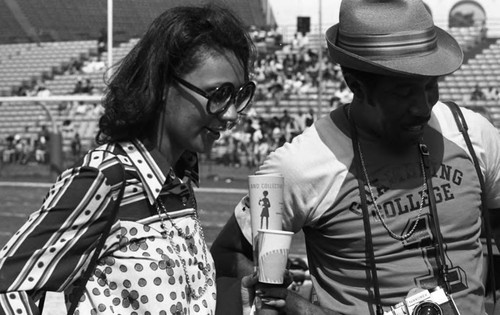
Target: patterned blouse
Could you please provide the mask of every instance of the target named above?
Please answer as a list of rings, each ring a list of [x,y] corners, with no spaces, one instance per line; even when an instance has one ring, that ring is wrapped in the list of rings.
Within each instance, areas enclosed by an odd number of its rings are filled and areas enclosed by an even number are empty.
[[[80,165],[64,171],[59,177],[46,196],[40,209],[33,213],[26,222],[0,251],[0,314],[38,314],[35,302],[43,291],[64,292],[66,301],[71,300],[71,295],[87,265],[115,202],[122,182],[124,165],[126,183],[118,214],[99,256],[98,263],[86,286],[75,313],[81,314],[214,314],[215,310],[216,293],[214,264],[204,239],[202,228],[198,220],[196,201],[191,184],[197,184],[198,176],[193,167],[174,172],[158,150],[137,140],[111,145],[103,146],[89,152]]]

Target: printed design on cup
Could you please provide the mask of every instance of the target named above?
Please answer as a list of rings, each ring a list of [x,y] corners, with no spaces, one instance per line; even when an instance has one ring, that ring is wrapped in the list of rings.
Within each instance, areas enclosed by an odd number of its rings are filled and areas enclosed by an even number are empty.
[[[287,263],[289,251],[293,235],[293,232],[288,231],[260,229],[258,232],[258,237],[256,243],[258,249],[257,251],[257,259],[254,261],[258,262],[256,267],[259,272],[259,282],[273,284],[282,284],[284,280],[284,275]]]
[[[264,229],[263,222],[265,219],[266,223],[265,229],[269,229],[269,208],[271,207],[271,203],[270,202],[268,197],[267,199],[268,194],[269,194],[267,190],[263,190],[263,198],[260,199],[258,203],[262,208],[260,215],[261,219],[260,224],[260,229]]]
[[[249,175],[249,203],[251,216],[252,236],[252,243],[255,243],[258,229],[263,229],[282,230],[283,200],[283,195],[284,179],[282,175],[278,174],[269,174],[267,175]]]
[[[282,284],[284,280],[283,270],[283,266],[286,265],[289,251],[288,249],[276,249],[262,254],[259,258],[259,264],[260,268],[259,281],[266,283],[275,284]]]

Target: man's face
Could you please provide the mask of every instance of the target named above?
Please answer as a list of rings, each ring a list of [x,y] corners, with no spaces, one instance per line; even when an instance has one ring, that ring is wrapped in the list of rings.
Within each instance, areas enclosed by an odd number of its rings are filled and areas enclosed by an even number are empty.
[[[372,116],[367,119],[370,123],[369,128],[377,135],[390,145],[401,146],[411,145],[417,143],[422,138],[425,127],[430,118],[432,108],[438,100],[439,96],[437,77],[422,77],[412,78],[381,76],[367,86],[367,103],[373,106],[372,110],[368,114]]]

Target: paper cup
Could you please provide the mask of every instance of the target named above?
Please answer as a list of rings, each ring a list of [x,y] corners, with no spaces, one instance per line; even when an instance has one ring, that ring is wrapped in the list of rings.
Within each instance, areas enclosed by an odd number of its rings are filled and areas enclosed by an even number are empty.
[[[260,229],[282,230],[283,200],[283,193],[284,179],[281,174],[270,174],[268,175],[252,175],[248,177],[252,233],[252,243],[255,243],[259,228]]]
[[[293,234],[293,232],[277,230],[268,230],[260,229],[257,242],[258,246],[258,260],[259,280],[261,283],[276,284],[282,284],[284,280],[284,274],[286,267],[288,256]]]

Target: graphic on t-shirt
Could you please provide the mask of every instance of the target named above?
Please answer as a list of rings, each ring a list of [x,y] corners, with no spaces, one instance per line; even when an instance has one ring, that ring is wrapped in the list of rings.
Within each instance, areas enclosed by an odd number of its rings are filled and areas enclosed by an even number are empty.
[[[372,224],[381,226],[383,221],[391,228],[399,217],[411,215],[407,220],[404,229],[391,231],[399,236],[412,235],[401,242],[406,250],[419,250],[427,268],[426,272],[414,278],[414,284],[418,287],[429,289],[439,286],[446,287],[439,274],[440,267],[436,239],[434,235],[432,218],[429,212],[429,199],[424,189],[422,173],[417,166],[409,165],[394,167],[372,177],[370,187],[365,183],[366,201]],[[460,168],[442,163],[433,166],[436,172],[433,176],[433,191],[437,207],[448,207],[448,203],[456,199],[463,182],[463,172]],[[469,283],[466,274],[462,267],[454,265],[452,260],[447,255],[445,242],[444,247],[444,255],[448,269],[447,276],[452,294],[468,289]],[[412,178],[417,179],[414,189],[406,189],[405,193],[395,193],[394,187],[398,187],[401,182],[407,181]],[[356,216],[362,216],[362,208],[360,200],[353,200],[348,208]]]
[[[268,191],[263,191],[263,195],[264,197],[260,199],[258,204],[262,207],[262,210],[260,215],[261,219],[260,226],[261,230],[263,227],[263,222],[265,219],[266,223],[266,227],[264,228],[268,229],[269,227],[269,209],[271,206],[269,199],[267,198],[268,194]]]
[[[411,237],[402,241],[403,245],[406,249],[420,248],[422,252],[422,258],[426,261],[426,265],[429,266],[428,273],[429,274],[414,278],[415,286],[426,289],[431,289],[437,286],[446,287],[446,285],[441,277],[438,276],[439,271],[437,246],[434,246],[435,243],[431,228],[432,220],[429,213],[425,213],[419,220]],[[451,289],[451,293],[455,293],[464,290],[468,287],[465,271],[459,267],[454,267],[452,262],[448,257],[444,257],[448,266],[447,277]],[[409,233],[410,229],[414,226],[416,218],[410,218],[403,232],[403,234]],[[446,253],[446,244],[444,244],[445,255]]]

